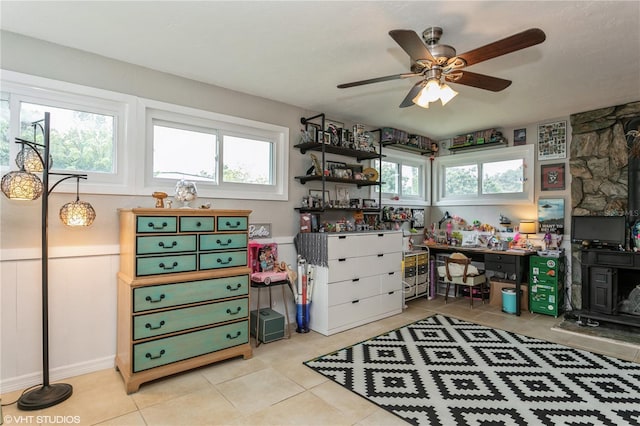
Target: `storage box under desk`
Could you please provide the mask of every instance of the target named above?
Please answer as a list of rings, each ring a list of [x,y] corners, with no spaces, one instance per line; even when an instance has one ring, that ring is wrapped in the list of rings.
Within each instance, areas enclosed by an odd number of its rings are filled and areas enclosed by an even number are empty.
[[[250,311],[250,331],[252,336],[256,337],[263,343],[268,343],[283,338],[285,329],[285,320],[283,315],[269,308],[261,308],[258,316],[258,310]],[[256,332],[256,320],[259,315],[258,326],[258,336],[255,336]]]

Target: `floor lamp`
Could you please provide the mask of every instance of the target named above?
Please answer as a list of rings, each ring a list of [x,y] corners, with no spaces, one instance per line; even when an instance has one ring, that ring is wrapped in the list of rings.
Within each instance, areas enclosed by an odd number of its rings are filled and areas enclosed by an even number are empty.
[[[17,200],[34,200],[42,196],[42,212],[41,216],[42,232],[41,248],[42,254],[42,341],[43,380],[42,386],[23,394],[18,401],[18,408],[24,410],[37,410],[55,405],[69,398],[73,391],[72,386],[64,383],[49,384],[49,341],[48,318],[48,197],[58,184],[69,179],[76,179],[76,201],[65,204],[60,211],[59,217],[67,226],[89,226],[95,219],[95,211],[90,204],[79,200],[79,179],[87,179],[87,174],[65,173],[58,173],[50,172],[51,163],[50,152],[50,113],[46,112],[43,120],[33,122],[34,140],[28,141],[17,137],[15,142],[21,145],[21,149],[16,158],[16,163],[21,170],[10,172],[3,176],[0,184],[2,192],[10,199]],[[49,188],[49,176],[61,176],[58,180]],[[43,133],[43,144],[36,143],[38,131]],[[42,172],[42,181],[35,173]]]

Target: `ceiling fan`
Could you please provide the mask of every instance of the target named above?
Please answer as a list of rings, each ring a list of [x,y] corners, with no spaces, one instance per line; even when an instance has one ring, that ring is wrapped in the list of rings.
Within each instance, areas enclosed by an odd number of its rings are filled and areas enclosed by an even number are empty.
[[[414,85],[400,105],[401,109],[415,104],[427,108],[429,103],[439,99],[444,105],[458,94],[446,84],[440,81],[444,77],[445,81],[497,92],[506,89],[512,81],[467,71],[466,67],[541,43],[546,39],[545,33],[540,29],[532,28],[459,55],[453,47],[438,43],[444,31],[439,27],[429,27],[422,34],[425,44],[421,41],[419,36],[413,30],[393,30],[388,33],[409,56],[411,60],[410,72],[352,82],[338,85],[340,89],[380,82],[421,76],[422,80]]]

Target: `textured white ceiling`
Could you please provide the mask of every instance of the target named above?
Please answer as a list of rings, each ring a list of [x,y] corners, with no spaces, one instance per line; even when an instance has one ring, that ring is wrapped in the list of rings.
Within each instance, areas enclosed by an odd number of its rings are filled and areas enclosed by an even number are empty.
[[[378,126],[391,126],[440,139],[462,132],[492,127],[513,127],[552,119],[583,111],[640,100],[640,2],[636,1],[503,1],[499,2],[423,1],[280,1],[227,2],[211,1],[144,1],[140,2],[0,1],[0,24],[2,29],[231,89],[326,113],[328,117]],[[408,55],[387,35],[391,29],[412,29],[419,34],[430,25],[444,28],[441,43],[454,46],[459,54],[535,26],[548,35],[542,44],[469,67],[470,71],[512,80],[514,84],[499,93],[451,84],[460,94],[446,106],[397,108],[417,79],[396,80],[347,89],[336,89],[337,84],[409,71]]]

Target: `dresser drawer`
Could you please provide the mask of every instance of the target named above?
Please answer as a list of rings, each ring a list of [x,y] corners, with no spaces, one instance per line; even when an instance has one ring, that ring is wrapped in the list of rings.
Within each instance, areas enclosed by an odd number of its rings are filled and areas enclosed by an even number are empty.
[[[329,282],[343,281],[397,271],[400,271],[402,255],[400,252],[379,255],[334,259],[328,260],[329,278]]]
[[[203,251],[226,249],[232,249],[247,248],[248,238],[246,233],[241,234],[208,234],[200,235],[199,249]]]
[[[190,254],[188,255],[184,255],[149,257],[138,257],[136,260],[136,275],[141,276],[159,274],[166,274],[182,272],[196,271],[196,254]]]
[[[402,234],[398,232],[382,232],[380,233],[334,235],[328,236],[328,253],[329,259],[335,259],[349,257],[375,255],[382,253],[397,252],[402,252]]]
[[[214,231],[214,217],[180,217],[180,232],[210,232]]]
[[[213,324],[236,320],[240,318],[246,318],[248,315],[248,298],[239,299],[161,312],[140,315],[133,318],[133,339],[137,340],[189,329]]]
[[[328,292],[328,305],[332,306],[355,301],[378,295],[380,292],[380,276],[371,276],[358,279],[331,283],[327,286]]]
[[[173,216],[138,216],[136,219],[136,233],[173,233],[177,232],[177,218]]]
[[[400,271],[396,271],[380,275],[380,293],[382,294],[401,289],[402,285],[401,273]]]
[[[240,322],[165,338],[133,345],[133,372],[137,372],[224,349],[249,342],[248,329],[248,320]]]
[[[192,252],[196,250],[196,235],[167,235],[163,236],[138,236],[136,239],[136,254],[140,255],[151,254],[185,252]]]
[[[242,266],[247,266],[247,251],[232,251],[230,252],[220,252],[200,254],[200,270],[215,269]]]
[[[379,295],[370,297],[337,305],[328,308],[328,328],[329,330],[357,322],[361,322],[365,319],[377,315],[380,311],[380,304]]]
[[[217,231],[246,231],[248,228],[248,217],[229,217],[221,216],[217,218]]]
[[[177,306],[200,302],[244,295],[248,295],[249,279],[248,275],[238,275],[240,276],[227,277],[179,283],[149,286],[133,288],[133,312],[139,312]]]

